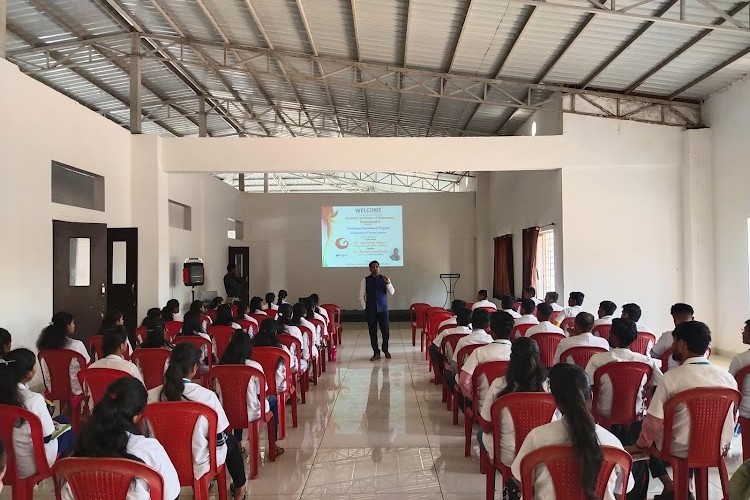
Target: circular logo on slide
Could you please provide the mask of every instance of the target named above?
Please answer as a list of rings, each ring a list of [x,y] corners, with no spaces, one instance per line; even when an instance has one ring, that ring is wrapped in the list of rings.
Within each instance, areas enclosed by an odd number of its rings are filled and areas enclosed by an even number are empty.
[[[346,249],[349,245],[348,241],[344,238],[339,238],[335,240],[335,246],[340,249]]]

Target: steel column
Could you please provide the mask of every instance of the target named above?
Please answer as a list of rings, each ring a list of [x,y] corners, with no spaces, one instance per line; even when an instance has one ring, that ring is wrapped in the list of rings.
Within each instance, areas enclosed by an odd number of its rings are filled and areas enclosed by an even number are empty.
[[[131,42],[130,69],[129,73],[130,81],[130,128],[131,134],[142,134],[141,111],[142,107],[141,94],[141,66],[140,43],[140,35],[133,32]]]
[[[208,137],[207,124],[207,119],[205,101],[205,97],[199,95],[199,112],[198,116],[199,132],[199,137]]]

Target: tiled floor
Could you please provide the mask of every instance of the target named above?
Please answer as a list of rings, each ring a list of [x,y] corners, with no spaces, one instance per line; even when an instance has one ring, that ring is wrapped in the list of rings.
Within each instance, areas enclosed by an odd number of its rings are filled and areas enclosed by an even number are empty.
[[[392,324],[390,358],[370,363],[371,350],[365,324],[344,324],[344,344],[338,348],[338,362],[330,363],[318,386],[312,388],[305,405],[299,405],[299,428],[288,428],[286,439],[278,443],[287,450],[275,463],[263,462],[258,479],[250,481],[248,499],[334,499],[365,500],[419,499],[432,500],[483,499],[485,492],[484,476],[479,473],[477,447],[473,446],[471,458],[465,458],[462,418],[457,426],[451,425],[451,416],[443,404],[439,387],[428,383],[429,375],[423,353],[411,345],[411,331],[408,324]],[[50,482],[44,482],[35,495],[40,498],[53,498]],[[731,472],[738,466],[737,453],[739,446],[733,446],[735,452],[729,462]],[[720,498],[720,490],[713,485],[711,498]],[[712,470],[711,481],[718,485],[718,476]],[[654,494],[661,491],[661,486],[652,482]],[[4,491],[0,498],[9,498],[8,491]],[[263,433],[261,444],[268,442]],[[191,491],[183,490],[187,498]]]

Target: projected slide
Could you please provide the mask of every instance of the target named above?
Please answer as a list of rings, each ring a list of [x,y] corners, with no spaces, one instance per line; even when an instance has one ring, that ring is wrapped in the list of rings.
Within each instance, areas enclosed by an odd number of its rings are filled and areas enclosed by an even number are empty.
[[[322,260],[322,267],[367,267],[370,261],[377,260],[383,267],[394,266],[403,266],[404,260],[403,249],[402,206],[330,206],[321,208]]]

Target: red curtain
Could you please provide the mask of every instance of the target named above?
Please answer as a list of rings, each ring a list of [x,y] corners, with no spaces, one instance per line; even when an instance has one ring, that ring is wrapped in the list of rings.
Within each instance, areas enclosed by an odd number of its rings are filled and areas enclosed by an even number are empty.
[[[493,297],[499,299],[501,296],[511,294],[514,287],[514,274],[513,259],[512,236],[510,233],[502,236],[494,238],[494,263],[493,286]]]
[[[538,239],[540,228],[535,226],[529,228],[523,229],[522,236],[522,258],[523,266],[522,277],[523,287],[537,287],[537,277],[536,260]]]

